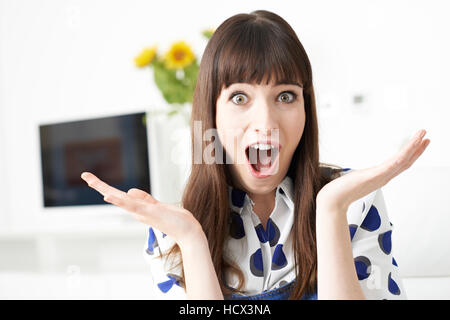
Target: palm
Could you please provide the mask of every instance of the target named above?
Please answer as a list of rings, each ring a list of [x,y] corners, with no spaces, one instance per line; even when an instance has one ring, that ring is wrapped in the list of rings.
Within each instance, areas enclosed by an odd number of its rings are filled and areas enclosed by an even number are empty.
[[[87,182],[89,186],[103,195],[105,201],[120,207],[132,214],[136,219],[144,223],[152,226],[156,228],[160,231],[171,236],[177,242],[182,237],[191,231],[197,222],[191,213],[183,208],[168,204],[162,203],[156,200],[149,194],[139,189],[132,188],[127,193],[108,185],[93,174],[89,172],[83,172],[81,178]]]
[[[317,206],[329,210],[347,210],[348,206],[353,202],[385,185],[391,180],[410,167],[424,151],[430,142],[429,139],[422,140],[427,131],[421,129],[408,143],[401,151],[379,165],[365,169],[353,171],[334,180],[327,184],[321,189],[316,198]]]

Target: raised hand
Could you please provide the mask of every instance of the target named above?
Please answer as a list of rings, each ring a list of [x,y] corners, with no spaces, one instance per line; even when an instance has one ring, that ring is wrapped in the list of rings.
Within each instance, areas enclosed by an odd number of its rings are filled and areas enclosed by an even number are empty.
[[[419,158],[430,143],[429,139],[422,140],[427,132],[423,129],[417,132],[416,134],[401,151],[379,165],[370,168],[352,171],[326,184],[319,192],[316,198],[317,207],[326,210],[333,210],[346,211],[351,203],[387,184],[391,180],[410,167]]]
[[[120,207],[132,214],[137,220],[151,226],[168,235],[177,243],[180,244],[191,236],[201,231],[201,227],[199,223],[191,213],[183,208],[173,205],[159,202],[149,194],[142,190],[134,188],[130,189],[128,192],[124,192],[109,185],[101,180],[93,174],[89,172],[83,172],[80,177],[87,182],[89,186],[97,191],[104,196],[105,201]]]

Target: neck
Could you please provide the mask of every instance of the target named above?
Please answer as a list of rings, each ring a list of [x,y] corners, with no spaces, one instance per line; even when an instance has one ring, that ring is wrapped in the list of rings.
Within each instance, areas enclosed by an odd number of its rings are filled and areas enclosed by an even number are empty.
[[[248,195],[254,203],[253,207],[253,211],[259,218],[265,230],[267,221],[275,206],[275,198],[276,188],[274,190],[266,194],[253,194],[249,193]]]

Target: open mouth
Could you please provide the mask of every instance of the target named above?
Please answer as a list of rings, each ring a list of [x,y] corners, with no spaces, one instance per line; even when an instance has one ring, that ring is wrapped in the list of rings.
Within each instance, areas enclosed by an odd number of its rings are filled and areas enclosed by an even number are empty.
[[[271,175],[277,172],[273,172],[278,168],[278,160],[279,154],[281,147],[279,144],[269,142],[265,143],[258,142],[248,145],[245,151],[247,159],[251,172],[254,176],[259,178],[264,177]]]

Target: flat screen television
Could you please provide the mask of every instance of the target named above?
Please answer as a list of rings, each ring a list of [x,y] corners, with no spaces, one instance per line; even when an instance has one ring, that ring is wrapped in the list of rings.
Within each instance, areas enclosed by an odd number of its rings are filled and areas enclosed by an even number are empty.
[[[91,188],[87,184],[80,176],[82,172],[87,171],[91,172],[107,183],[125,192],[134,186],[151,194],[146,116],[145,112],[137,113],[113,116],[76,121],[45,124],[39,126],[44,207],[76,206],[83,205],[107,204],[100,193]]]

